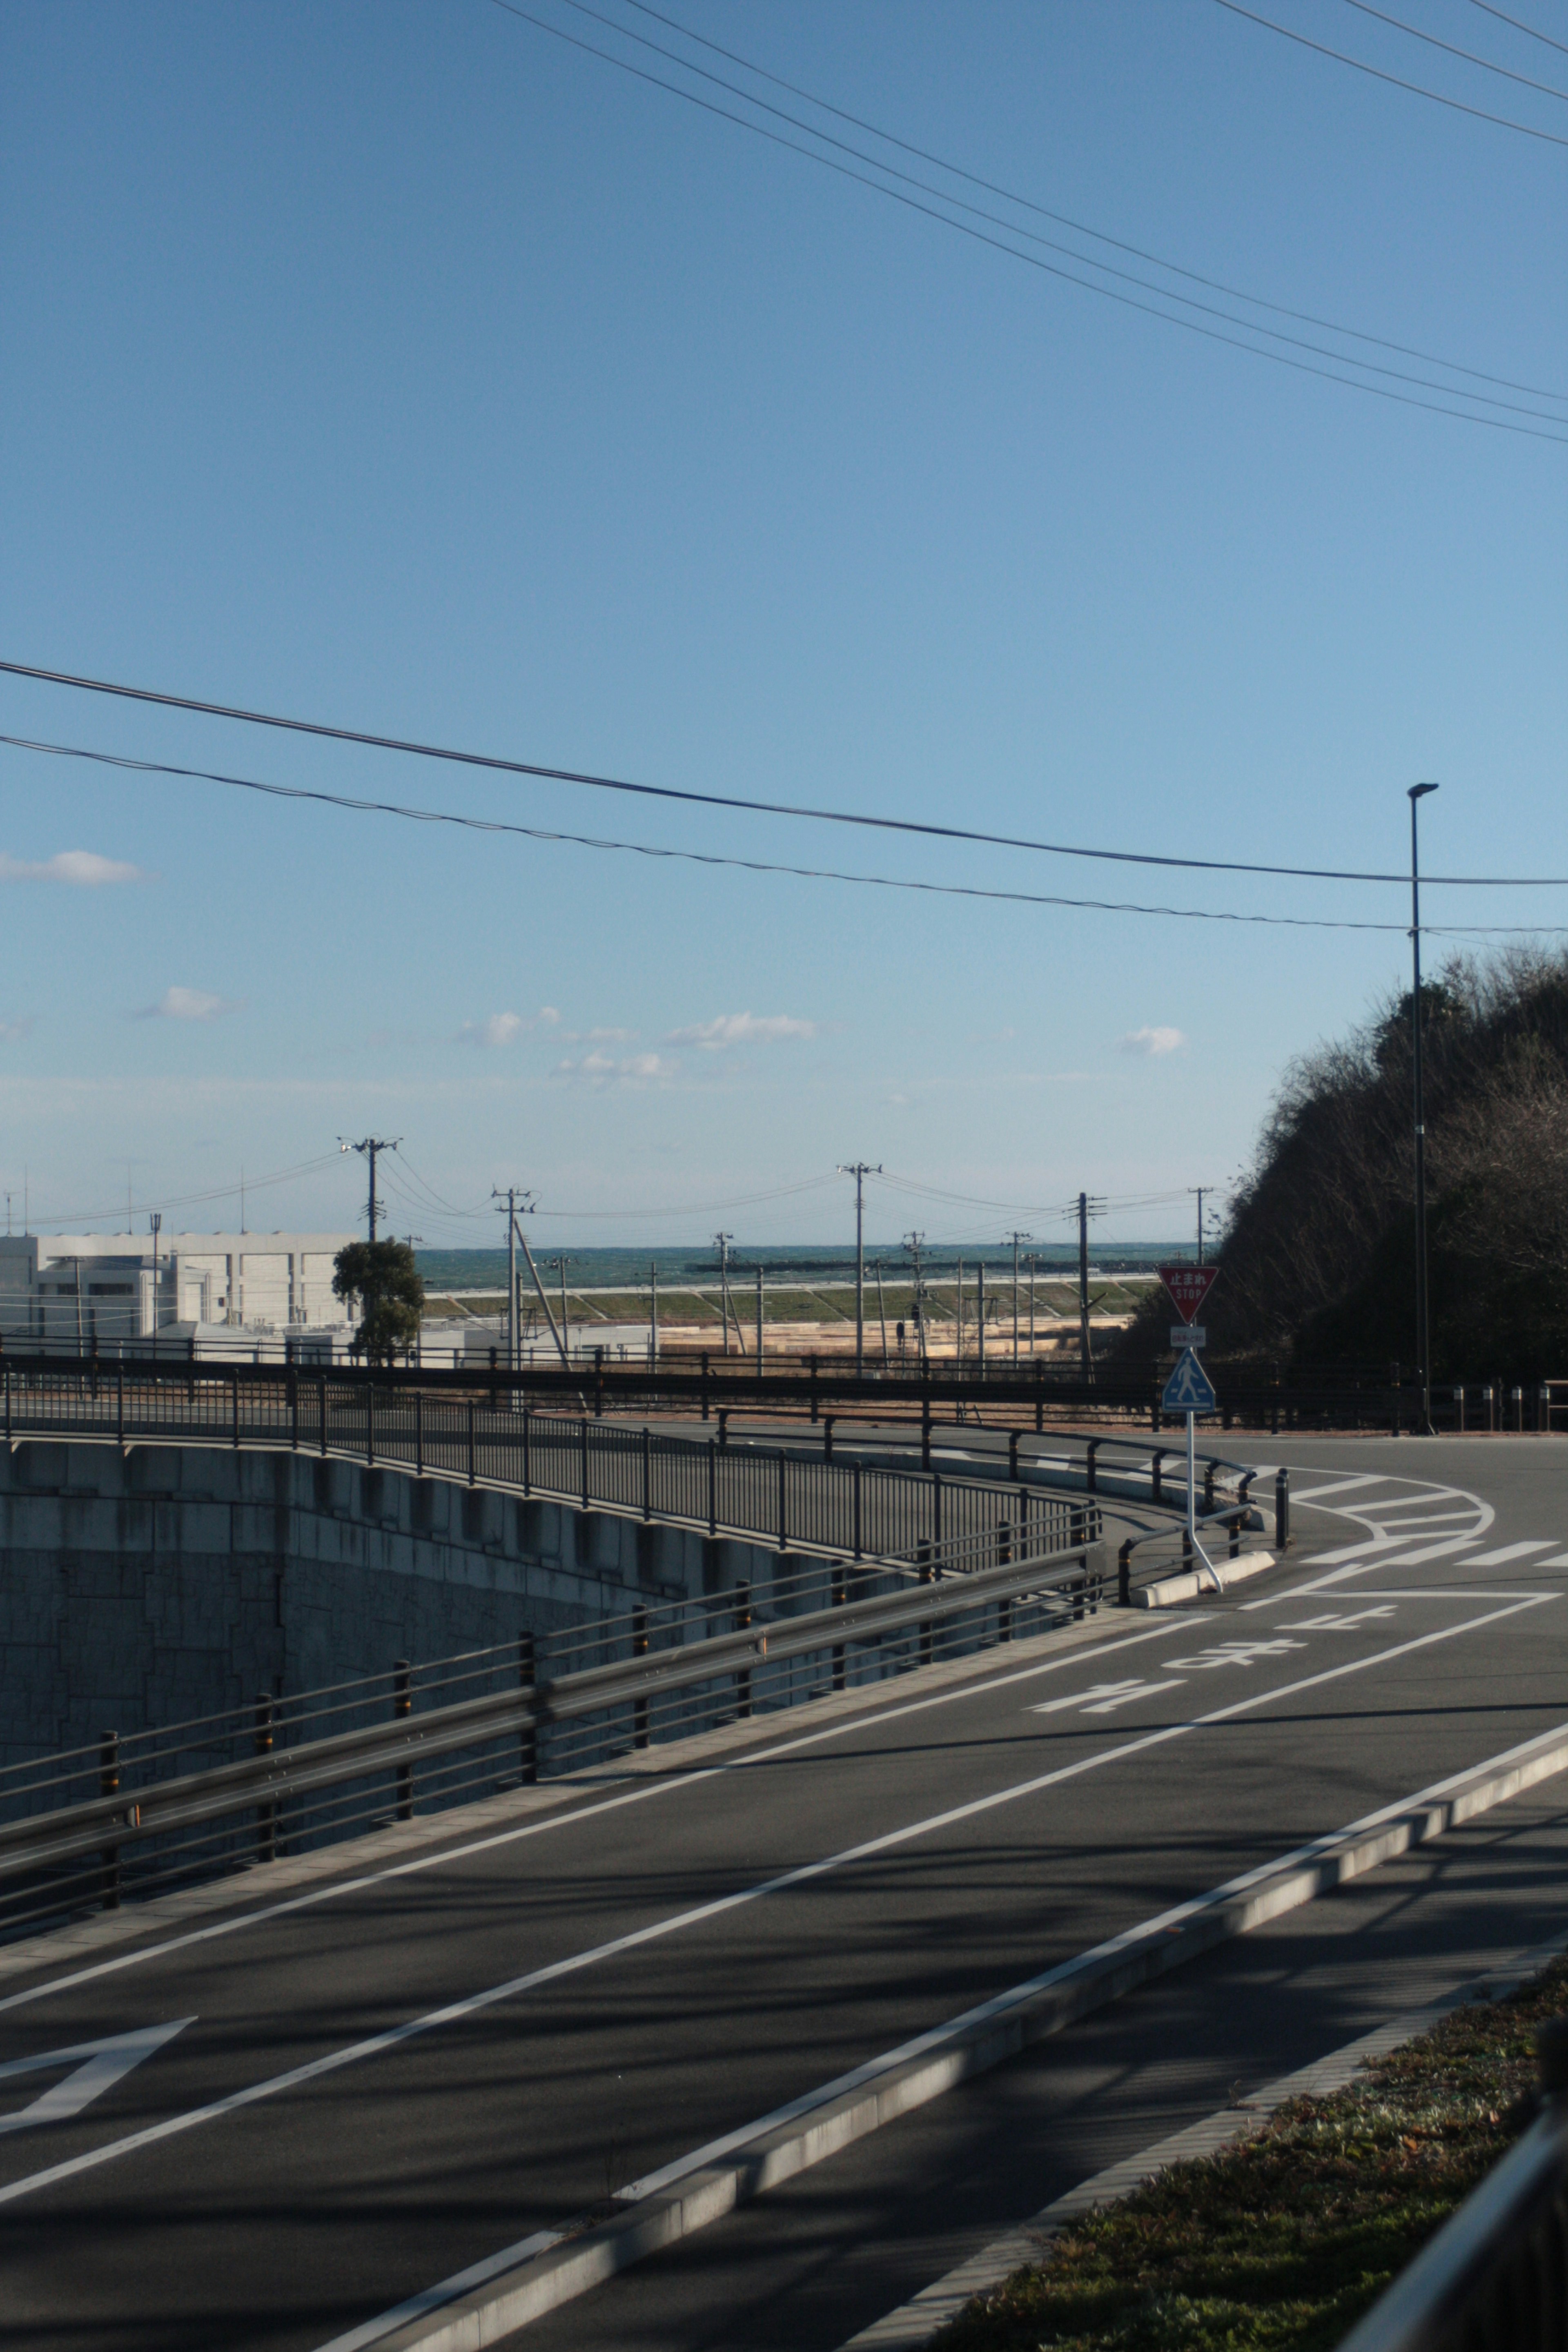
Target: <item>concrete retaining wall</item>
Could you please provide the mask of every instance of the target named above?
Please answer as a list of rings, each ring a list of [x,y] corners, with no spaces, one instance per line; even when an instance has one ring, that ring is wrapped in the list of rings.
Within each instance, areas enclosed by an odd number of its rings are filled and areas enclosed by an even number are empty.
[[[254,1451],[29,1441],[0,1452],[0,1762],[93,1741],[108,1727],[123,1734],[247,1704],[258,1692],[293,1692],[387,1669],[396,1658],[429,1659],[618,1612],[637,1598],[700,1597],[746,1578],[765,1585],[780,1558],[751,1545],[408,1475],[342,1461]]]

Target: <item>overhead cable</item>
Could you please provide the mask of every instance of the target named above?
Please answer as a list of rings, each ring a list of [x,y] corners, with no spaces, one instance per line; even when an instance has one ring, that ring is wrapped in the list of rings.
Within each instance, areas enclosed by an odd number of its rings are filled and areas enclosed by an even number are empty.
[[[1351,869],[1325,869],[1089,847],[1005,835],[930,822],[698,792],[521,761],[200,700],[159,690],[121,685],[0,659],[0,673],[226,719],[495,772],[622,793],[639,797],[1098,861],[1175,869],[1407,886],[1408,873]],[[202,770],[178,768],[39,740],[0,734],[0,741],[25,749],[230,784],[285,797],[317,798],[348,806],[491,830],[530,833],[530,828],[277,785]],[[1568,876],[1469,877],[1435,875],[1422,878],[1448,886],[1496,887],[1568,887]],[[581,836],[548,834],[537,837],[578,840]]]
[[[1315,40],[1240,5],[1240,0],[1215,0],[1215,5],[1313,51],[1390,84],[1455,110],[1545,142],[1568,147],[1568,137],[1495,114],[1415,83]]]
[[[510,0],[492,0],[498,8],[644,82],[681,98],[686,102],[813,162],[1012,258],[1052,277],[1195,334],[1295,371],[1388,401],[1504,432],[1554,442],[1564,440],[1564,435],[1504,417],[1480,415],[1340,373],[1343,366],[1368,368],[1374,365],[1346,354],[1331,354],[1339,363],[1326,368],[1203,323],[1201,320],[1172,312],[1043,258],[1039,253],[1019,251],[1018,247],[913,195],[785,136],[592,43]],[[1233,319],[1229,321],[1247,335],[1268,334],[1289,342],[1300,340],[1280,336],[1279,331]],[[1160,300],[1182,302],[1193,309],[1209,309],[1166,289],[1155,289]],[[1490,395],[1472,394],[1458,387],[1441,387],[1449,399],[1490,400]],[[1088,257],[1077,256],[1086,266],[1121,277],[1128,276]],[[1007,235],[1030,236],[1031,243],[1048,243],[1008,224]],[[872,169],[886,173],[890,167],[874,162]],[[567,0],[567,5],[582,8],[584,0]],[[949,205],[959,201],[943,194],[939,201]],[[821,139],[826,135],[812,129],[809,135]],[[619,29],[626,38],[641,38]],[[686,64],[686,71],[701,70]],[[754,105],[762,102],[747,98],[746,102]]]
[[[1336,363],[1349,365],[1453,397],[1483,404],[1556,425],[1568,422],[1562,417],[1488,394],[1471,392],[1373,361],[1337,352],[1310,340],[1254,320],[1237,318],[1234,313],[1176,290],[1024,227],[1000,215],[970,203],[907,173],[753,94],[658,43],[623,26],[584,0],[563,0],[563,4],[600,25],[736,97],[745,104],[760,110],[903,184],[1017,237],[1082,264],[1117,280],[1229,325],[1238,326],[1247,333],[1268,337]],[[511,14],[510,0],[498,0],[498,4]],[[1169,323],[1190,324],[1186,320],[1172,319]],[[615,63],[608,53],[595,51]]]
[[[1557,39],[1492,5],[1492,0],[1471,0],[1471,5],[1511,27],[1568,56],[1568,44]]]
[[[414,822],[679,863],[916,893],[1012,904],[1280,928],[1328,929],[1408,935],[1409,925],[1400,921],[1305,917],[1096,899],[824,868],[596,836],[294,786],[0,734],[0,743],[25,750],[85,760],[129,771],[217,783],[289,802],[303,802]],[[1455,936],[1536,935],[1552,927],[1481,925],[1443,934]]]
[[[1392,27],[1455,57],[1532,89],[1568,102],[1568,91],[1534,79],[1447,41],[1433,34],[1387,14],[1371,4],[1371,0],[1344,0],[1346,5]]]
[[[1506,378],[1247,292],[1058,212],[906,140],[757,64],[650,5],[647,0],[625,0],[626,5],[742,69],[897,149],[1030,213],[1214,292],[1301,323],[1509,390],[1559,402],[1568,400],[1568,394]]]

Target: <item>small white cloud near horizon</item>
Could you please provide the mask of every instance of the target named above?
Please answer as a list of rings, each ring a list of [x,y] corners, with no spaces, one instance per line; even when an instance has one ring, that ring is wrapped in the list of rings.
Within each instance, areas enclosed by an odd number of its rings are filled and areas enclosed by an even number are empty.
[[[526,1032],[538,1028],[554,1027],[562,1017],[556,1008],[545,1006],[534,1016],[524,1016],[511,1011],[495,1013],[479,1021],[464,1021],[457,1033],[456,1041],[489,1049],[506,1047]],[[617,1035],[632,1034],[615,1032],[599,1034]]]
[[[209,1021],[237,1009],[231,1002],[213,993],[179,985],[171,985],[158,1003],[140,1009],[134,1018],[165,1018],[186,1021]]]
[[[1174,1026],[1144,1026],[1125,1034],[1118,1042],[1119,1051],[1143,1058],[1160,1057],[1184,1048],[1188,1042],[1184,1034]]]
[[[758,1016],[748,1012],[720,1016],[709,1022],[689,1025],[668,1034],[666,1044],[695,1045],[705,1051],[717,1051],[736,1044],[776,1041],[790,1038],[809,1039],[818,1034],[816,1023],[786,1015]]]
[[[143,868],[84,850],[68,850],[41,861],[19,860],[0,853],[0,881],[36,881],[58,882],[80,888],[136,882],[148,878]]]
[[[613,1083],[646,1084],[667,1081],[679,1075],[679,1062],[650,1051],[618,1058],[596,1050],[576,1059],[567,1058],[557,1064],[554,1076],[601,1087]]]

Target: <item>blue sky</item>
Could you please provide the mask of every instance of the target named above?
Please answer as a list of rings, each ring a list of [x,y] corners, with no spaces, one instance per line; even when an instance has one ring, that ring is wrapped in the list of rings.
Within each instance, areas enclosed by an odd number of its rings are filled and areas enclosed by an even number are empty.
[[[322,6],[16,4],[0,23],[0,654],[8,659],[702,792],[810,803],[1124,849],[1398,869],[1407,856],[1407,783],[1439,777],[1423,837],[1437,871],[1566,875],[1563,451],[1296,374],[1082,292],[623,74],[484,0]],[[1104,1231],[1185,1234],[1184,1187],[1235,1175],[1288,1058],[1350,1024],[1404,972],[1403,935],[1258,927],[915,896],[426,827],[0,749],[0,1181],[41,1218],[166,1202],[306,1166],[248,1201],[252,1223],[348,1224],[363,1174],[338,1136],[402,1135],[410,1167],[453,1208],[478,1211],[493,1182],[532,1186],[552,1240],[696,1240],[721,1217],[747,1244],[847,1237],[847,1186],[784,1192],[858,1155],[962,1202],[871,1188],[868,1231],[984,1240],[1085,1187],[1119,1203]],[[680,21],[852,111],[1056,210],[1231,284],[1524,384],[1567,392],[1565,150],[1448,111],[1310,53],[1204,0],[1032,5],[678,0]],[[1124,868],[649,803],[308,741],[0,678],[0,731],[158,761],[669,847],[950,883],[1258,913],[1404,921],[1398,889]],[[1470,103],[1568,133],[1568,105],[1466,67],[1328,0],[1280,0],[1261,13]],[[1567,89],[1568,62],[1458,0],[1405,0],[1410,22]],[[1565,892],[1431,893],[1431,921],[1568,922]],[[398,1207],[432,1245],[491,1240],[489,1214],[451,1215]],[[633,47],[561,0],[534,12],[630,59]],[[616,24],[681,46],[624,0],[601,0]],[[1533,22],[1568,39],[1562,0],[1532,0]],[[231,1223],[221,1199],[168,1220]]]

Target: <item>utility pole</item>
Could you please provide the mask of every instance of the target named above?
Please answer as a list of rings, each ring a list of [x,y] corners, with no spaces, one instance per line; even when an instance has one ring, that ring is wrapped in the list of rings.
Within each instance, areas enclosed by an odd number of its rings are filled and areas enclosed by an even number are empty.
[[[856,1181],[856,1375],[858,1380],[864,1373],[864,1270],[863,1249],[863,1181],[867,1174],[882,1172],[881,1164],[858,1163],[839,1164],[837,1172],[853,1176]]]
[[[961,1370],[963,1351],[963,1262],[959,1258],[956,1269],[955,1299],[955,1365]]]
[[[756,1268],[756,1356],[757,1376],[761,1379],[763,1373],[764,1327],[764,1277],[763,1265],[760,1261]]]
[[[506,1189],[492,1188],[491,1199],[503,1206],[508,1220],[507,1232],[508,1265],[507,1357],[509,1372],[521,1368],[518,1302],[519,1294],[516,1258],[519,1214],[532,1210],[533,1195],[514,1185]]]
[[[879,1257],[875,1267],[878,1289],[883,1371],[887,1371],[889,1363],[887,1322],[883,1285],[883,1271],[882,1261]]]
[[[561,1326],[559,1343],[563,1364],[569,1365],[569,1322],[566,1281],[566,1266],[575,1259],[565,1255],[559,1255],[552,1262],[557,1269],[561,1301]]]
[[[720,1256],[721,1292],[721,1307],[723,1321],[723,1352],[727,1357],[730,1351],[730,1296],[728,1279],[729,1249],[733,1238],[732,1234],[721,1231],[714,1236],[714,1244]]]
[[[154,1212],[150,1214],[150,1227],[153,1247],[152,1326],[155,1354],[158,1326],[159,1284],[159,1244],[162,1219],[161,1213]]]
[[[1011,1235],[1013,1258],[1012,1296],[1012,1310],[1013,1334],[1012,1355],[1015,1370],[1018,1365],[1020,1350],[1019,1275],[1019,1244],[1033,1238],[1029,1234],[1014,1231]],[[1032,1317],[1031,1318],[1031,1349],[1033,1338]]]
[[[386,1139],[371,1136],[355,1142],[339,1137],[341,1152],[353,1151],[366,1157],[368,1163],[368,1224],[369,1239],[372,1244],[375,1242],[378,1212],[376,1188],[376,1160],[379,1153],[384,1151],[395,1151],[402,1139]]]
[[[650,1261],[650,1369],[657,1371],[658,1358],[658,1265],[656,1261]]]
[[[1100,1214],[1106,1202],[1080,1192],[1078,1202],[1080,1350],[1081,1377],[1087,1385],[1093,1382],[1093,1368],[1089,1318],[1088,1232],[1089,1217]]]
[[[985,1270],[983,1261],[977,1264],[976,1318],[977,1339],[977,1364],[980,1376],[984,1378],[985,1360]]]
[[[1416,1340],[1420,1434],[1434,1434],[1431,1415],[1431,1381],[1426,1192],[1419,902],[1418,890],[1418,808],[1420,800],[1440,787],[1427,781],[1407,789],[1411,805],[1411,852],[1413,976],[1412,1012],[1415,1240]]]
[[[1214,1213],[1210,1213],[1209,1227],[1205,1228],[1204,1204],[1205,1198],[1212,1198],[1215,1187],[1192,1187],[1187,1189],[1195,1198],[1197,1206],[1196,1225],[1197,1263],[1201,1266],[1205,1262],[1205,1240],[1215,1224]]]
[[[913,1297],[912,1309],[920,1357],[922,1363],[928,1360],[923,1308],[924,1292],[921,1266],[921,1254],[925,1239],[923,1233],[912,1232],[904,1237],[903,1246],[911,1257],[913,1265]]]
[[[1030,1360],[1032,1365],[1036,1350],[1036,1281],[1037,1263],[1037,1253],[1030,1252],[1026,1260],[1029,1271],[1028,1283],[1028,1331]]]

